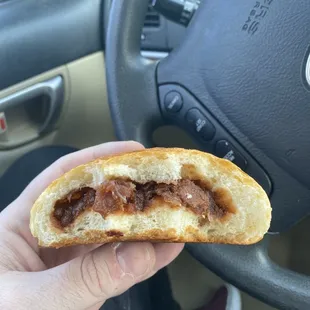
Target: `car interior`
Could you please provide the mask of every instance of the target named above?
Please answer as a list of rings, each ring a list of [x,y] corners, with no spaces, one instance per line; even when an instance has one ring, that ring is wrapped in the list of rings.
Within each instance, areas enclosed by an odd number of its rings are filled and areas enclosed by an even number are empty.
[[[260,243],[249,246],[239,246],[208,244],[187,244],[180,256],[167,267],[174,297],[184,310],[193,310],[205,304],[225,281],[241,290],[242,309],[258,310],[281,309],[310,309],[310,253],[309,240],[310,167],[308,157],[310,153],[310,74],[309,21],[310,5],[307,1],[243,0],[233,2],[225,0],[179,0],[169,1],[125,0],[0,0],[0,211],[18,196],[32,178],[45,168],[46,160],[50,163],[76,150],[111,141],[122,140],[137,140],[147,147],[179,147],[199,149],[230,160],[255,179],[268,194],[273,208],[273,215],[270,231]]]

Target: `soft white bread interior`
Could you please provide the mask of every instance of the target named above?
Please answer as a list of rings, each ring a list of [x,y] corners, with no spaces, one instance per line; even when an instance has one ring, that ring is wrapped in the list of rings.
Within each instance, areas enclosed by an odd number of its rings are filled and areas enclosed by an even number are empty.
[[[49,247],[59,247],[78,244],[101,243],[116,241],[128,241],[141,240],[175,242],[201,242],[239,244],[250,244],[260,241],[269,228],[271,219],[271,208],[269,200],[263,189],[249,176],[231,162],[197,150],[154,148],[99,159],[75,168],[53,182],[41,195],[35,203],[31,211],[30,228],[33,236],[37,238],[40,246]],[[58,200],[62,199],[71,192],[84,187],[98,188],[106,179],[122,178],[131,180],[138,183],[144,183],[152,181],[159,183],[168,183],[183,179],[198,179],[208,185],[217,198],[225,204],[233,206],[235,211],[223,219],[216,219],[208,221],[201,225],[198,216],[186,207],[172,207],[169,203],[154,201],[153,206],[146,212],[141,211],[130,214],[115,213],[105,217],[89,208],[75,219],[74,223],[64,228],[60,228],[55,225],[52,216],[55,204]]]

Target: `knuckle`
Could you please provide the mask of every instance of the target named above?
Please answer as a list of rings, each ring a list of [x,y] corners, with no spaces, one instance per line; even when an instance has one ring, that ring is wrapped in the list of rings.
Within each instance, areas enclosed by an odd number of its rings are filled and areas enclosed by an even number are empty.
[[[111,268],[108,264],[105,259],[101,259],[92,252],[85,256],[81,263],[80,270],[81,278],[84,286],[89,293],[97,299],[104,300],[113,296],[117,288],[118,276],[117,278],[116,274],[111,272]]]

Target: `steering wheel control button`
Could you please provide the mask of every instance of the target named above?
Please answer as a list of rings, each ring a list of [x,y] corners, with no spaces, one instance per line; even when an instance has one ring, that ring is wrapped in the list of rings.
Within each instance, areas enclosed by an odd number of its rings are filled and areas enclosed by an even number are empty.
[[[167,111],[172,113],[176,113],[180,111],[183,105],[183,100],[182,96],[179,92],[175,91],[170,91],[165,97],[164,101],[165,107]]]
[[[217,142],[215,150],[215,155],[222,158],[226,159],[232,162],[237,165],[237,166],[243,170],[245,170],[247,166],[247,162],[245,158],[227,141],[226,140],[222,140]]]
[[[195,108],[193,108],[188,111],[186,115],[186,119],[187,123],[192,130],[204,141],[208,141],[212,140],[215,134],[215,128],[212,123],[208,120],[206,116],[201,113],[199,109]]]

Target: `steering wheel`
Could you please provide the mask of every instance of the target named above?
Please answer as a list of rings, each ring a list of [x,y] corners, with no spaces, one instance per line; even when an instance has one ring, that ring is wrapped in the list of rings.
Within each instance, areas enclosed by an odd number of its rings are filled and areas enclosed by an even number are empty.
[[[165,59],[159,62],[147,60],[140,55],[140,38],[148,0],[115,0],[112,4],[107,34],[106,59],[108,90],[111,111],[118,137],[122,140],[134,139],[149,147],[153,146],[152,131],[161,124],[176,124],[190,133],[197,142],[202,150],[230,159],[258,181],[269,195],[273,209],[273,218],[269,234],[286,231],[307,215],[310,209],[310,166],[309,162],[310,146],[310,63],[309,56],[310,18],[310,2],[305,0],[291,1],[264,0],[256,1],[241,0],[232,2],[227,0],[213,0],[203,1],[190,24],[184,42]],[[253,246],[242,246],[195,244],[188,244],[187,248],[194,257],[224,279],[252,295],[274,306],[285,309],[310,309],[310,278],[285,269],[272,262],[267,253],[268,235],[263,241]]]

